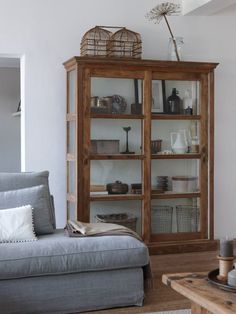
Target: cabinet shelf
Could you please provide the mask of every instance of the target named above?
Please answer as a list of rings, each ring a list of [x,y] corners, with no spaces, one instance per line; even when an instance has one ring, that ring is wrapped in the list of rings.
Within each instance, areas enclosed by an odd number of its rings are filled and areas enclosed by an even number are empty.
[[[145,158],[145,156],[144,155],[134,154],[109,154],[111,155],[103,154],[90,154],[89,159],[92,160],[141,160]],[[199,159],[201,158],[201,154],[193,153],[188,153],[186,154],[169,154],[171,155],[166,154],[160,155],[162,154],[154,154],[150,157],[153,159]]]
[[[201,120],[201,115],[184,115],[178,114],[180,115],[168,114],[152,114],[151,118],[154,120]]]
[[[76,155],[74,154],[68,153],[66,157],[66,160],[69,161],[76,161]]]
[[[76,196],[74,194],[68,193],[67,194],[66,199],[68,200],[66,201],[72,202],[76,202]]]
[[[201,158],[201,154],[197,153],[188,153],[184,154],[154,154],[150,157],[153,159],[199,159]]]
[[[90,160],[140,160],[144,159],[144,155],[132,154],[112,154],[108,155],[104,154],[91,154],[89,157]]]
[[[156,194],[152,194],[151,197],[153,199],[169,199],[186,198],[196,198],[201,196],[201,193],[199,192],[195,192],[187,193],[189,192],[183,193],[177,193],[169,191],[169,192],[162,193]]]
[[[90,195],[90,201],[118,201],[135,200],[143,200],[143,195],[139,194],[121,194],[115,195],[111,194],[105,195],[93,195],[91,192]]]
[[[107,114],[95,113],[91,113],[90,116],[91,118],[98,119],[143,119],[144,117],[144,115],[142,114]]]
[[[91,118],[96,119],[143,119],[145,115],[141,114],[107,114],[95,113],[91,113],[90,116]],[[199,115],[181,115],[161,114],[152,114],[151,117],[154,120],[201,120],[201,116]]]

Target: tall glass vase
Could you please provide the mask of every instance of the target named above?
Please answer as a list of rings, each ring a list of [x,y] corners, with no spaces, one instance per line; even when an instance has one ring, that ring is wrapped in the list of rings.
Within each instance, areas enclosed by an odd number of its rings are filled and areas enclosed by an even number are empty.
[[[183,37],[174,37],[175,43],[174,42],[172,38],[169,38],[168,56],[168,60],[175,61],[180,61],[182,60],[183,54],[183,46],[184,44]],[[179,60],[178,60],[177,53],[179,57]],[[176,46],[175,44],[176,42]]]

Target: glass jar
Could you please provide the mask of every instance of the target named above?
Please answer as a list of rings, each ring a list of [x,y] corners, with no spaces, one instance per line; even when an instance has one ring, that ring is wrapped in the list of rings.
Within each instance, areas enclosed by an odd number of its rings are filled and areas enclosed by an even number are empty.
[[[178,60],[174,43],[172,38],[169,38],[168,56],[168,60],[174,61],[178,61],[182,60],[183,52],[183,43],[184,45],[183,37],[174,37],[176,44],[178,54],[179,58],[179,60]]]
[[[191,140],[191,150],[190,148],[191,153],[199,153],[199,138],[197,136],[193,136]]]

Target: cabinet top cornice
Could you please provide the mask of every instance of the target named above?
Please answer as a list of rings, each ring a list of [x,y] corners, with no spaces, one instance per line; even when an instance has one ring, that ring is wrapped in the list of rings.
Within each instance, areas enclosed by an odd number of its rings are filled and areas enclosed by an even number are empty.
[[[125,67],[128,71],[130,67],[131,68],[137,67],[141,70],[147,70],[150,68],[155,71],[156,70],[166,69],[167,68],[173,70],[189,71],[194,72],[209,72],[215,69],[219,63],[207,62],[180,61],[155,60],[147,59],[120,58],[98,57],[84,57],[76,56],[63,63],[67,70],[76,66],[76,65],[83,66],[92,66],[115,67]]]

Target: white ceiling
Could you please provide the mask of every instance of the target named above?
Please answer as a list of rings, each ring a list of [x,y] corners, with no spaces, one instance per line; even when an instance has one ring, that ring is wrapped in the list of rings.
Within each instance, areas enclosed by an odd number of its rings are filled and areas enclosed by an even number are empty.
[[[4,57],[0,57],[0,68],[20,68],[20,58],[14,58]]]
[[[233,5],[236,3],[236,0],[182,0],[183,15],[202,15],[204,16],[213,15],[220,12]]]

